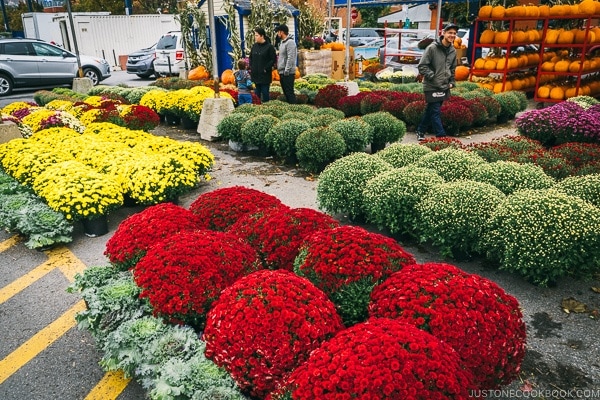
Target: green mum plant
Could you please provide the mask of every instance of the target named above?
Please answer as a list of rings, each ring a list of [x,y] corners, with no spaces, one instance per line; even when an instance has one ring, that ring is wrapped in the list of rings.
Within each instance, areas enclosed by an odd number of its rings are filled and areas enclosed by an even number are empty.
[[[388,170],[367,181],[363,191],[364,206],[367,221],[377,224],[379,228],[386,228],[393,234],[409,235],[417,237],[419,222],[415,208],[426,196],[433,186],[444,183],[443,179],[432,170],[410,166]]]
[[[521,164],[509,161],[498,161],[493,163],[479,164],[473,171],[471,177],[475,181],[488,183],[500,189],[503,193],[507,195],[522,189],[546,189],[551,187],[556,183],[553,179],[547,175],[541,167],[531,164]]]
[[[373,128],[373,139],[371,145],[371,149],[373,153],[384,148],[386,143],[391,143],[402,140],[406,132],[406,124],[389,113],[384,111],[364,115],[362,118],[367,123]]]
[[[296,158],[296,140],[301,133],[310,128],[309,122],[299,119],[290,119],[288,120],[283,120],[276,124],[269,130],[265,136],[265,141],[268,148],[272,150],[277,156],[287,158]]]
[[[279,122],[278,118],[272,115],[258,115],[251,118],[243,124],[240,131],[241,135],[241,142],[246,145],[252,146],[256,146],[263,149],[267,149],[267,144],[265,139],[266,135],[271,128]]]
[[[254,116],[254,114],[238,112],[234,112],[224,117],[218,124],[217,127],[217,131],[220,138],[226,140],[231,140],[235,142],[242,142],[241,133],[241,129],[242,125]]]
[[[420,167],[432,169],[447,181],[454,181],[464,179],[469,179],[476,167],[486,162],[479,155],[462,150],[450,148],[445,149],[427,154],[420,158],[414,165]]]
[[[322,108],[318,108],[313,112],[313,116],[324,115],[328,115],[334,117],[336,118],[334,119],[343,119],[346,115],[341,111],[337,109],[330,107],[324,107]]]
[[[589,175],[570,177],[566,178],[558,183],[554,188],[559,191],[568,195],[574,196],[586,201],[599,208],[600,208],[600,174],[589,174]]]
[[[430,241],[435,245],[439,246],[441,254],[450,257],[470,256],[481,252],[480,238],[484,232],[486,222],[505,197],[501,191],[492,185],[468,180],[449,182],[433,186],[423,200],[415,206],[418,215],[421,241]]]
[[[414,163],[424,156],[432,152],[432,150],[427,147],[416,144],[409,144],[395,143],[378,152],[377,152],[375,156],[379,157],[393,166],[399,168],[407,166]]]
[[[543,190],[522,190],[511,195],[497,208],[488,221],[482,240],[482,247],[486,249],[488,258],[500,263],[500,268],[519,274],[536,284],[545,286],[564,276],[572,276],[576,278],[585,278],[599,271],[598,262],[600,258],[600,214],[597,207],[581,199],[550,189]]]
[[[56,211],[63,213],[68,220],[92,219],[109,213],[123,204],[123,197],[120,185],[113,179],[108,176],[99,173],[79,162],[72,160],[51,165],[38,175],[33,184],[34,191],[47,202],[50,207]]]
[[[516,91],[508,91],[494,94],[494,99],[500,102],[501,110],[497,117],[499,122],[504,121],[515,118],[515,114],[525,109],[523,106],[521,98],[517,93],[521,93]]]
[[[366,214],[363,192],[363,188],[368,181],[382,173],[392,169],[391,165],[381,159],[365,153],[355,153],[333,162],[320,174],[317,189],[317,200],[319,208],[330,213],[346,213],[352,219],[364,218]]]
[[[583,96],[577,96],[568,98],[566,101],[574,102],[580,105],[582,108],[587,109],[596,104],[600,103],[596,98],[589,96],[581,95]]]
[[[305,170],[312,173],[319,173],[331,162],[343,156],[346,150],[346,146],[343,138],[339,133],[328,127],[319,127],[315,128],[310,128],[302,132],[298,137],[295,144],[296,150],[296,156],[301,167]]]
[[[372,142],[373,132],[373,128],[360,117],[350,117],[352,118],[338,120],[332,123],[329,127],[341,134],[346,144],[346,154],[364,151],[367,145]]]

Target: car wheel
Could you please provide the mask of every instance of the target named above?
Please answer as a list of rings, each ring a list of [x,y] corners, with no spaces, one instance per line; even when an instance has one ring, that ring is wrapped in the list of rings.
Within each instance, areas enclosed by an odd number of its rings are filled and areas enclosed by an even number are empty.
[[[99,74],[95,69],[91,68],[87,68],[83,70],[84,76],[91,79],[94,86],[98,85],[98,84],[100,81]]]
[[[11,79],[7,76],[3,74],[0,74],[0,96],[6,96],[11,94],[13,89],[13,83]]]

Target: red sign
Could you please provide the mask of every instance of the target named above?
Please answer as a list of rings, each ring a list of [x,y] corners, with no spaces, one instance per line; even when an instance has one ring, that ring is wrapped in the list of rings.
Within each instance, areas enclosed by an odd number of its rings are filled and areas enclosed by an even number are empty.
[[[352,9],[351,12],[351,18],[353,21],[357,19],[358,17],[358,13],[357,9]]]

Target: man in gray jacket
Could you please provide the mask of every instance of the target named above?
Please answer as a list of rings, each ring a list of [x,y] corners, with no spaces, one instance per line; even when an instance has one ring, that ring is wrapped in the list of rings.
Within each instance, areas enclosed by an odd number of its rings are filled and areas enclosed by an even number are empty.
[[[281,40],[277,64],[277,69],[280,76],[280,83],[287,102],[291,104],[296,104],[296,99],[294,91],[294,84],[296,68],[297,49],[295,41],[289,36],[289,29],[287,25],[279,25],[276,29],[276,33]]]
[[[428,46],[425,50],[418,66],[419,72],[423,77],[423,88],[427,104],[425,112],[417,128],[417,139],[420,141],[425,138],[425,134],[431,125],[437,138],[446,136],[441,120],[441,108],[444,100],[447,100],[450,96],[450,89],[455,87],[455,70],[457,62],[456,52],[453,43],[458,31],[458,26],[454,24],[450,24],[444,27],[442,34],[439,38]]]

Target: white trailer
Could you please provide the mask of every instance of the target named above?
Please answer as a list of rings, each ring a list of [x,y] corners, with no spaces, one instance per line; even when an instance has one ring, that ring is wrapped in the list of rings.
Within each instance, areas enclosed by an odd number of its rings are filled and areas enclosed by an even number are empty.
[[[117,15],[111,15],[107,12],[99,12],[97,13],[72,13],[75,36],[80,54],[105,58],[114,67],[120,67],[126,59],[127,54],[139,49],[149,47],[158,41],[162,34],[166,32],[181,29],[173,14]],[[51,13],[36,13],[22,13],[25,36],[29,38],[36,38],[55,43],[70,51],[75,51],[73,36],[67,12]]]

